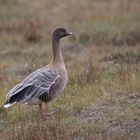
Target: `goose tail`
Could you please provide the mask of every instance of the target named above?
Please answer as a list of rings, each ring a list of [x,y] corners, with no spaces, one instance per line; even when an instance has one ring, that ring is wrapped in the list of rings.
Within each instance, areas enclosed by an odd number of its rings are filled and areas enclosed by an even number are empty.
[[[17,102],[13,102],[15,103],[5,103],[3,107],[6,108],[8,108]]]
[[[5,102],[3,106],[4,108],[8,108],[17,102],[16,101],[15,98],[13,101],[13,98],[8,99],[6,102]]]

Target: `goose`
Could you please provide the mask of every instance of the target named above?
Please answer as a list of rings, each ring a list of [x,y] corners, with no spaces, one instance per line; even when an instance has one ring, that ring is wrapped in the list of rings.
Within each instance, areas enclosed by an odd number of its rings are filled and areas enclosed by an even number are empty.
[[[49,113],[47,107],[48,103],[58,96],[63,91],[66,86],[68,79],[68,77],[65,65],[61,51],[60,43],[60,39],[67,36],[72,35],[72,33],[68,31],[64,28],[56,28],[52,35],[52,45],[53,57],[49,64],[40,69],[37,69],[37,70],[33,72],[22,81],[18,84],[13,87],[7,94],[6,98],[6,102],[4,104],[4,108],[7,108],[17,103],[22,103],[32,105],[39,105],[39,109],[40,113],[46,116],[49,116]]]

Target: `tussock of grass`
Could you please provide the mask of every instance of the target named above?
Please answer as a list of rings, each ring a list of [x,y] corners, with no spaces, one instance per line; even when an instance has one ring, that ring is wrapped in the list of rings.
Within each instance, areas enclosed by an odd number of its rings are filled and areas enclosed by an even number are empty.
[[[16,84],[26,77],[30,73],[38,68],[45,66],[51,60],[51,40],[50,36],[53,29],[59,26],[64,26],[74,33],[70,40],[63,40],[63,44],[62,49],[69,76],[69,81],[64,93],[60,95],[57,99],[50,104],[49,109],[56,112],[54,116],[44,120],[38,113],[38,107],[19,105],[6,109],[0,108],[0,139],[9,140],[14,139],[23,140],[40,140],[44,139],[51,140],[84,140],[117,139],[139,139],[139,116],[140,118],[139,109],[140,72],[139,59],[140,27],[139,12],[139,2],[129,1],[108,1],[100,1],[82,0],[79,2],[74,0],[68,1],[63,0],[57,1],[53,1],[39,0],[41,1],[27,0],[2,0],[0,3],[0,86],[0,105],[2,106],[5,100],[5,94]],[[121,47],[114,47],[116,46],[123,46]]]

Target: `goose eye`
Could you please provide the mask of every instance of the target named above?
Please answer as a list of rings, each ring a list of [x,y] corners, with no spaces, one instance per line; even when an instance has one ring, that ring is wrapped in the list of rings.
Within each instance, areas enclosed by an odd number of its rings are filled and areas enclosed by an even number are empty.
[[[63,31],[61,31],[61,35],[64,35],[66,33]]]

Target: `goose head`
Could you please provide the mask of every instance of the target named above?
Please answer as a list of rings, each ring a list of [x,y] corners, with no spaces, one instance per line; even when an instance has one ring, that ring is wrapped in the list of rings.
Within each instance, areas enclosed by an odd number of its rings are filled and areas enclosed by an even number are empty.
[[[65,28],[56,28],[54,32],[53,33],[53,37],[55,40],[59,40],[64,37],[71,35],[72,35],[72,32],[67,31]]]

